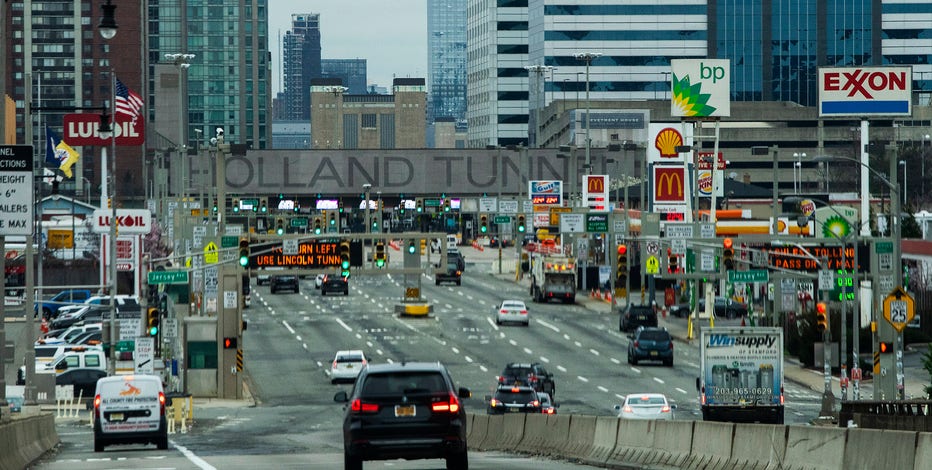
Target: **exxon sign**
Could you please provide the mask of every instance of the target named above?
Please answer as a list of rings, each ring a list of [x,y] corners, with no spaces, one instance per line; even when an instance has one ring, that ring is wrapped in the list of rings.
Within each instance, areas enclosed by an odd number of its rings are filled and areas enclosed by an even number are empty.
[[[856,67],[852,68],[819,68],[819,117],[848,116],[870,117],[875,116],[911,116],[912,71],[910,67]]]

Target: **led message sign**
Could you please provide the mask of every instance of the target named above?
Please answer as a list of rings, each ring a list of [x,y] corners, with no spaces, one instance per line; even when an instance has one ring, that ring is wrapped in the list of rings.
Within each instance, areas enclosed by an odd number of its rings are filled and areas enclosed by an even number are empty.
[[[323,269],[341,266],[341,260],[339,250],[339,243],[335,241],[328,241],[312,240],[299,242],[297,254],[284,254],[280,244],[269,250],[263,249],[261,245],[252,247],[252,252],[260,252],[250,257],[250,268],[268,268]]]
[[[786,246],[771,246],[766,248],[768,259],[768,263],[771,268],[810,272],[817,272],[821,269],[838,270],[853,270],[856,254],[859,262],[858,271],[863,272],[869,271],[869,251],[866,243],[859,243],[856,252],[854,246],[847,246],[843,252],[841,246],[806,246],[802,245]],[[825,266],[820,265],[824,258],[826,262]]]

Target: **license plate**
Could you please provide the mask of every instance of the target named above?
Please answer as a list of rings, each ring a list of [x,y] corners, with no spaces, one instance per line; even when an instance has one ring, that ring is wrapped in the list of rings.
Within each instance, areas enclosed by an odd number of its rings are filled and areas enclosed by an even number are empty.
[[[414,417],[416,414],[414,405],[396,405],[395,408],[395,417]]]
[[[658,352],[656,351],[650,351],[650,355],[653,356],[657,356],[658,354]]]
[[[520,411],[519,408],[508,408],[509,412],[518,412]]]
[[[109,421],[113,422],[114,421],[121,421],[125,418],[124,417],[123,413],[111,413],[109,416]]]
[[[639,320],[646,320],[646,317],[643,315],[638,315],[637,318]]]
[[[353,365],[349,364],[350,365],[346,365],[347,370],[348,369],[352,369],[353,367]]]

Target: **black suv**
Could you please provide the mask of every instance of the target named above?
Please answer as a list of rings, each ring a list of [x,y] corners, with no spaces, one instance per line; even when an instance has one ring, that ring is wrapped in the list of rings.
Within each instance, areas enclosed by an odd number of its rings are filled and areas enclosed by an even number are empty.
[[[343,425],[344,455],[344,470],[361,470],[364,460],[421,459],[445,458],[447,469],[467,470],[468,466],[467,449],[467,416],[461,399],[469,398],[471,394],[467,388],[456,388],[446,368],[441,363],[402,363],[370,364],[361,371],[350,394],[340,390],[334,396],[334,401],[346,404]]]
[[[637,365],[639,361],[658,361],[662,362],[664,366],[672,367],[674,358],[673,353],[673,341],[671,336],[665,328],[647,327],[639,327],[634,334],[628,336],[630,341],[628,346],[627,359],[629,363]]]
[[[466,264],[465,259],[461,252],[449,250],[447,253],[447,259],[448,263],[452,262],[456,263],[456,267],[461,271],[465,271]]]
[[[299,293],[299,283],[297,275],[273,275],[270,280],[270,290],[273,294],[280,291],[285,290],[293,291],[295,293]]]
[[[535,391],[547,393],[553,398],[555,395],[555,384],[553,374],[549,372],[539,363],[509,363],[505,367],[502,373],[498,378],[499,386],[506,385],[510,386],[515,385],[519,386],[524,385],[531,387]]]
[[[628,305],[621,314],[619,320],[619,331],[625,332],[633,330],[640,326],[655,327],[658,325],[658,321],[657,314],[651,306],[647,305]]]
[[[536,391],[532,388],[528,386],[504,385],[500,385],[493,396],[487,396],[485,400],[489,403],[488,414],[502,414],[518,412],[531,413],[542,413],[541,403]]]
[[[455,261],[448,261],[446,270],[439,270],[439,264],[438,266],[438,270],[435,274],[435,283],[438,287],[442,282],[451,282],[459,286],[461,285],[461,277],[462,273]]]
[[[327,275],[321,283],[321,295],[325,297],[328,292],[334,292],[341,293],[345,296],[348,296],[348,281],[345,277],[337,276]]]

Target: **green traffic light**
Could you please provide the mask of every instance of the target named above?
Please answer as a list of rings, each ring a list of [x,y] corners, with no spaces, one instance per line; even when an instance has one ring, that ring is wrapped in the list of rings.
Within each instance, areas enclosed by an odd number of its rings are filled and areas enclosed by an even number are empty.
[[[350,264],[349,260],[343,260],[341,264],[341,268],[345,271],[346,271],[350,268]]]
[[[341,272],[341,276],[345,278],[349,278],[350,276],[350,271],[345,269]]]
[[[283,235],[284,231],[285,230],[281,227],[277,228],[277,234],[279,235]]]
[[[239,211],[239,207],[235,205],[234,205],[232,209],[233,214],[234,213],[238,213]]]
[[[480,230],[482,233],[486,233],[488,230],[489,229],[485,226],[482,226]]]
[[[410,244],[408,247],[408,251],[410,254],[414,254],[416,252],[416,248],[414,244]]]
[[[518,228],[518,232],[520,233],[524,233],[525,231],[525,226],[523,225],[519,225]]]
[[[239,262],[240,266],[245,267],[248,265],[248,257],[246,256],[241,256],[239,260]]]
[[[154,326],[152,327],[150,327],[148,331],[149,336],[157,336],[158,332],[158,327]]]
[[[321,229],[318,227],[316,227],[315,230],[315,234],[319,234],[318,235],[321,233]]]
[[[384,266],[385,264],[385,260],[381,259],[377,259],[379,260],[376,260],[376,266],[380,268]]]

